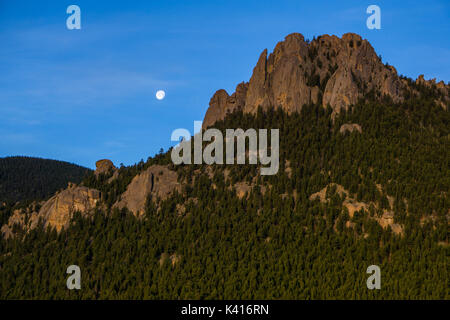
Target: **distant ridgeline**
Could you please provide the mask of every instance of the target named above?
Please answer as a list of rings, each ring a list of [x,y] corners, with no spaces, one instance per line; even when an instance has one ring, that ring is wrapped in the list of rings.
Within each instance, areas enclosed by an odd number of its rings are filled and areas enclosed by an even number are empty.
[[[87,173],[92,170],[70,163],[61,161],[19,156],[13,157],[0,158],[0,203],[5,202],[14,203],[18,201],[26,201],[43,200],[48,198],[54,194],[59,189],[66,188],[69,182],[79,183]]]
[[[57,193],[39,208],[10,209],[10,217],[1,228],[0,247],[0,299],[42,298],[47,299],[317,299],[448,299],[449,260],[450,180],[450,91],[447,83],[399,77],[394,68],[383,64],[367,41],[351,33],[341,38],[324,36],[309,42],[294,33],[278,44],[269,56],[263,51],[249,83],[239,84],[232,96],[220,89],[212,98],[202,126],[224,130],[228,128],[280,129],[279,172],[271,176],[261,176],[259,165],[173,165],[169,150],[132,166],[118,168],[107,159],[96,162],[97,170],[88,174],[82,182]],[[81,290],[68,290],[66,268],[74,263],[81,268]],[[378,265],[381,271],[381,290],[368,290],[366,269],[369,265]],[[25,173],[21,182],[34,186]],[[54,171],[50,177],[60,179]]]

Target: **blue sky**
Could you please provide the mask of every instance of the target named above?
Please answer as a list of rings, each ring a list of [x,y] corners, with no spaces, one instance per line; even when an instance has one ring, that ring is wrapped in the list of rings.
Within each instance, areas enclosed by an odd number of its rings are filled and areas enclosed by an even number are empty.
[[[262,50],[266,48],[270,51],[289,33],[298,32],[309,38],[323,34],[341,34],[354,31],[369,40],[383,60],[396,67],[399,73],[414,78],[421,74],[428,78],[450,81],[450,2],[446,0],[401,1],[243,1],[98,1],[44,1],[0,0],[0,156],[23,155],[65,160],[93,168],[97,159],[109,158],[116,164],[133,164],[171,146],[170,135],[175,128],[186,128],[193,132],[193,120],[202,120],[211,97],[216,90],[223,88],[231,94],[238,83],[249,80],[253,68]],[[81,9],[81,30],[67,30],[66,25],[66,7],[76,3]],[[366,7],[376,3],[381,9],[381,30],[369,30],[366,26]],[[158,89],[166,90],[166,99],[159,101],[154,97]]]

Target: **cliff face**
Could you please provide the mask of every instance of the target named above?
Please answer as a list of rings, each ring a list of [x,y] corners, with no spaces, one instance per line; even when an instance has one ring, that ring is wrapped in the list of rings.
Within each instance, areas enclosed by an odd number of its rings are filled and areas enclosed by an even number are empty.
[[[108,159],[101,159],[96,162],[96,166],[95,175],[97,176],[101,174],[105,174],[111,171],[115,172],[117,169],[114,165],[112,161]]]
[[[73,184],[69,184],[68,188],[58,193],[44,203],[38,212],[28,212],[29,219],[26,219],[26,215],[19,210],[15,210],[13,215],[9,218],[8,223],[3,226],[1,230],[3,235],[6,237],[12,236],[13,225],[18,224],[28,230],[35,228],[41,219],[45,228],[49,226],[55,228],[58,232],[64,227],[68,226],[74,212],[78,211],[85,215],[95,208],[100,199],[100,191],[81,186],[77,186]]]
[[[156,198],[165,199],[175,190],[181,191],[181,185],[177,181],[177,172],[170,170],[165,166],[157,165],[153,165],[139,175],[135,176],[128,186],[126,191],[122,194],[120,200],[113,206],[121,209],[125,207],[127,208],[136,215],[141,215],[144,211],[146,202],[148,197],[151,196],[154,202]]]
[[[224,118],[227,113],[240,109],[248,113],[254,113],[259,108],[280,107],[289,113],[300,110],[304,104],[315,103],[321,103],[324,107],[330,105],[333,110],[333,117],[348,106],[355,103],[372,90],[376,97],[389,96],[396,102],[403,101],[403,89],[407,87],[407,82],[399,77],[394,67],[383,64],[373,48],[367,40],[362,39],[359,35],[351,33],[345,34],[341,37],[325,35],[321,36],[311,42],[306,42],[301,34],[293,33],[277,44],[273,52],[269,56],[267,49],[262,52],[254,69],[249,83],[242,83],[237,86],[236,91],[230,97],[225,90],[219,90],[213,96],[203,122],[205,128]],[[441,82],[437,85],[448,92],[448,86]],[[422,76],[421,81],[425,83]]]

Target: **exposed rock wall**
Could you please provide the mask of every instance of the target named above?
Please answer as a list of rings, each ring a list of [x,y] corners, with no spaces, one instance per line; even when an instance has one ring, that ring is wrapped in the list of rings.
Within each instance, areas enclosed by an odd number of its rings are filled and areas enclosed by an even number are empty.
[[[236,87],[236,92],[229,96],[227,92],[223,89],[219,90],[215,93],[211,99],[209,104],[210,106],[207,111],[203,123],[203,127],[207,127],[211,125],[218,120],[224,119],[227,114],[232,112],[238,109],[242,109],[245,103],[248,87],[248,83],[241,83]]]
[[[359,202],[351,196],[349,192],[342,186],[335,183],[331,183],[318,192],[311,194],[309,198],[311,201],[318,200],[322,203],[325,203],[329,201],[327,194],[330,188],[334,188],[336,194],[345,199],[342,203],[343,208],[347,209],[350,219],[353,218],[354,214],[362,209],[365,211],[368,211],[371,204],[376,208],[378,205],[375,203],[369,203]],[[379,223],[381,227],[385,229],[390,227],[392,231],[396,234],[403,234],[403,228],[400,224],[394,223],[394,215],[393,211],[389,210],[384,210],[383,214],[379,217],[375,217],[375,220]],[[346,226],[351,227],[355,224],[349,220],[350,221],[346,221]],[[390,200],[391,210],[393,205]]]
[[[362,129],[360,125],[359,124],[351,123],[348,123],[341,125],[340,129],[340,133],[346,133],[347,131],[351,133],[351,132],[356,131],[357,131],[360,133],[362,133]]]
[[[242,83],[237,86],[236,91],[230,97],[225,90],[220,90],[215,93],[211,100],[203,122],[203,129],[224,118],[227,113],[240,109],[248,113],[255,113],[260,105],[262,108],[275,107],[280,107],[289,113],[300,110],[304,104],[314,103],[321,103],[324,107],[328,105],[333,109],[333,117],[343,109],[356,102],[370,92],[374,92],[378,97],[389,96],[396,102],[403,101],[403,89],[407,87],[407,82],[400,79],[395,68],[384,64],[368,41],[363,39],[359,35],[351,33],[344,34],[341,39],[336,36],[324,35],[310,42],[305,41],[304,36],[296,32],[287,36],[284,41],[279,42],[271,54],[265,49],[261,54],[251,76],[249,83]],[[436,87],[449,97],[449,86],[440,81]],[[418,83],[433,84],[424,80],[423,76],[418,78]]]
[[[72,186],[56,195],[46,202],[39,211],[39,217],[44,218],[45,226],[49,225],[53,227],[58,231],[63,227],[67,227],[71,217],[74,212],[78,211],[86,215],[90,210],[94,209],[97,203],[100,199],[100,191],[81,186]]]
[[[64,227],[68,226],[74,212],[78,211],[85,215],[95,208],[100,199],[100,191],[81,186],[77,186],[70,183],[68,188],[58,193],[44,203],[38,212],[30,212],[26,213],[19,210],[15,210],[13,215],[9,219],[8,224],[4,225],[1,230],[3,235],[7,237],[11,236],[14,224],[19,224],[27,230],[35,228],[38,224],[39,220],[43,221],[44,227],[54,227],[58,232]],[[25,218],[28,213],[29,219]]]
[[[97,190],[69,183],[68,188],[56,194],[42,205],[38,212],[16,210],[9,219],[8,223],[1,227],[1,234],[5,237],[9,237],[13,235],[13,228],[16,223],[27,230],[35,228],[38,224],[40,220],[43,222],[45,228],[49,226],[55,228],[58,232],[64,227],[68,226],[74,212],[78,211],[87,216],[100,203],[101,197],[101,193]],[[160,199],[165,199],[175,190],[181,191],[181,185],[177,180],[177,172],[167,169],[167,166],[154,165],[148,168],[147,170],[133,178],[132,182],[128,185],[127,190],[121,195],[120,199],[113,207],[122,208],[126,207],[135,214],[138,215],[143,213],[148,196],[151,195],[153,200]],[[103,172],[116,169],[109,160],[102,163],[97,162],[97,169],[102,168],[96,172]]]
[[[126,191],[121,196],[119,201],[113,207],[122,208],[126,207],[136,215],[139,215],[143,213],[148,196],[152,195],[152,200],[156,200],[156,198],[165,199],[175,190],[181,191],[181,185],[177,180],[177,173],[167,168],[167,166],[153,165],[145,171],[133,178]]]

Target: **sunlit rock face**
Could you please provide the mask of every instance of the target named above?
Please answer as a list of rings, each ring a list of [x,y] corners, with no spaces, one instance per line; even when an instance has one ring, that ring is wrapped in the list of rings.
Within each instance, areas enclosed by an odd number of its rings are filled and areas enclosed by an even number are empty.
[[[175,190],[181,191],[181,185],[177,180],[178,176],[176,172],[169,169],[165,166],[159,165],[153,165],[139,175],[135,176],[128,186],[126,191],[122,194],[119,201],[113,206],[121,209],[126,207],[137,216],[143,214],[148,197],[151,196],[152,200],[161,199],[165,199]]]
[[[339,112],[369,95],[375,98],[390,96],[395,103],[404,100],[404,90],[408,85],[407,81],[400,79],[395,68],[383,63],[369,42],[357,34],[349,33],[345,34],[340,38],[336,36],[324,35],[310,42],[306,41],[300,33],[293,33],[277,44],[272,53],[268,54],[267,48],[262,52],[259,58],[248,83],[241,83],[236,87],[236,92],[230,95],[223,89],[217,91],[212,97],[203,122],[203,128],[213,125],[216,121],[221,120],[229,113],[238,110],[242,110],[247,113],[255,113],[260,106],[264,109],[272,107],[280,107],[289,113],[301,110],[303,104],[320,103],[325,107],[329,105],[333,110],[333,119]],[[441,82],[437,86],[439,90],[448,96],[449,86]],[[417,83],[432,84],[421,77]],[[443,104],[448,104],[448,98]]]
[[[81,186],[73,185],[53,197],[44,204],[39,212],[38,217],[43,219],[45,226],[49,225],[56,228],[57,231],[60,231],[62,227],[67,227],[70,220],[74,212],[78,211],[83,214],[86,214],[90,211],[95,208],[97,203],[100,199],[100,191]]]
[[[26,230],[30,230],[38,226],[39,222],[43,223],[44,228],[50,227],[55,228],[58,233],[63,228],[67,228],[75,212],[79,212],[84,216],[89,216],[97,206],[103,208],[101,204],[101,194],[98,190],[69,183],[68,188],[57,193],[47,201],[42,203],[42,206],[38,212],[28,208],[25,213],[20,210],[16,210],[5,225],[1,229],[1,234],[7,238],[14,235],[13,231],[15,223]],[[144,213],[146,203],[150,196],[153,201],[166,199],[176,190],[181,192],[181,185],[178,181],[178,177],[177,173],[166,166],[158,165],[153,165],[143,172],[133,178],[126,190],[120,197],[118,201],[114,204],[113,208],[127,208],[134,214],[138,216]],[[112,168],[109,163],[106,163],[107,173]],[[100,167],[97,161],[97,170]]]
[[[56,194],[43,204],[38,212],[34,211],[21,212],[20,210],[15,210],[14,214],[9,218],[8,223],[3,226],[1,230],[3,235],[7,237],[11,236],[14,225],[17,224],[26,230],[30,230],[36,228],[39,222],[43,223],[45,228],[49,227],[54,228],[59,232],[63,227],[67,228],[74,213],[79,212],[83,215],[88,215],[97,205],[100,200],[101,193],[97,190],[69,183],[68,188]]]
[[[112,161],[108,159],[101,159],[103,160],[99,160],[96,162],[96,166],[95,175],[98,176],[98,175],[107,173],[111,171],[116,171],[117,169],[114,165]]]

